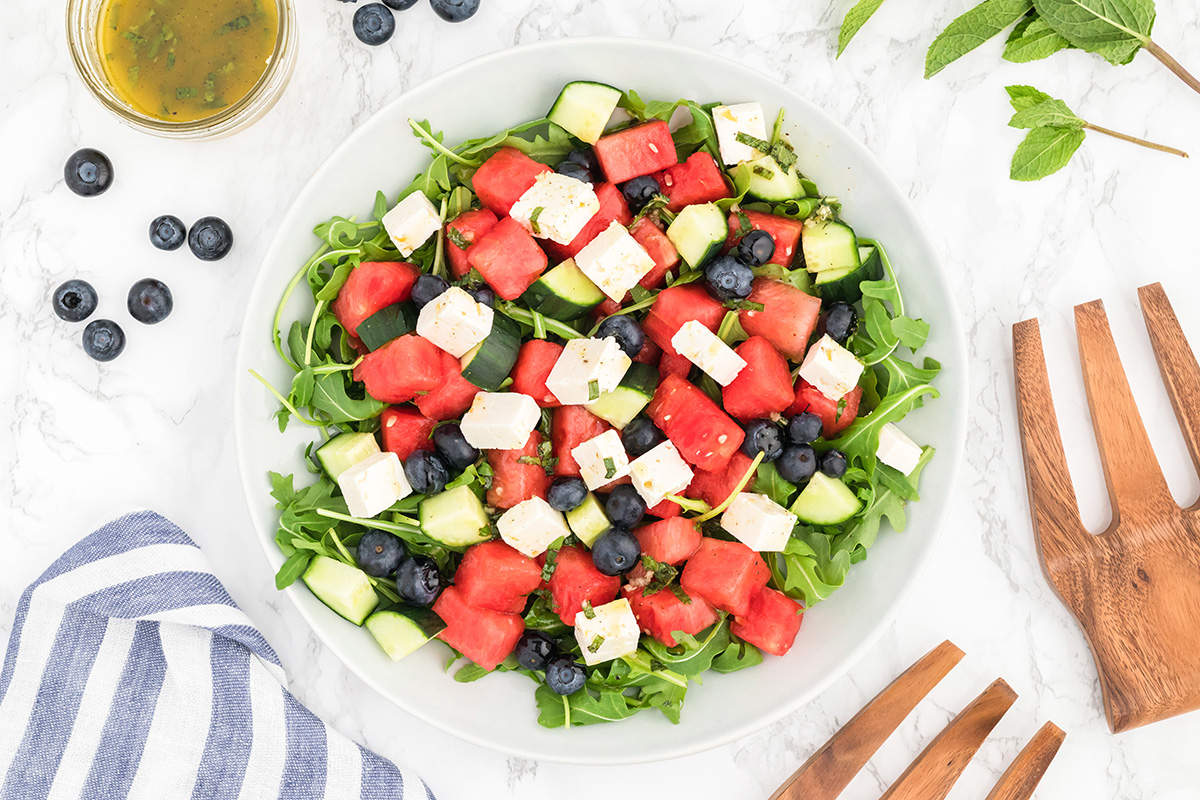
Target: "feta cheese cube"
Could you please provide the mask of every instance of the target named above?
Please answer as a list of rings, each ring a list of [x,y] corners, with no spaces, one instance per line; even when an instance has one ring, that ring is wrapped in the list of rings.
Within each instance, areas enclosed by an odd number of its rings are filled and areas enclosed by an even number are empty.
[[[732,501],[720,520],[721,527],[743,543],[758,552],[782,552],[798,520],[797,516],[762,494],[742,492]]]
[[[538,238],[548,239],[561,244],[570,244],[601,207],[591,184],[553,172],[545,172],[538,176],[533,186],[524,193],[510,209],[509,215]]]
[[[627,598],[620,598],[614,601],[592,608],[590,618],[587,609],[578,612],[574,621],[575,635],[586,664],[590,666],[634,653],[637,649],[641,630]]]
[[[758,139],[766,140],[767,134],[764,113],[760,103],[752,102],[728,106],[718,106],[712,109],[714,125],[718,140],[719,149],[724,165],[735,165],[743,161],[755,158],[759,155],[759,151],[737,140],[737,133],[743,133]]]
[[[612,336],[603,339],[585,338],[569,340],[546,379],[547,388],[563,405],[580,405],[595,401],[601,393],[611,391],[618,386],[632,362]]]
[[[523,394],[512,392],[495,393],[481,392],[475,396],[471,406],[463,417],[460,427],[466,441],[474,447],[480,449],[509,450],[522,448],[541,419],[541,412],[533,398]]]
[[[531,558],[535,557],[546,551],[554,541],[567,536],[571,533],[563,514],[551,508],[547,501],[539,497],[532,497],[507,510],[497,521],[497,527],[503,540],[519,552]]]
[[[654,260],[619,221],[613,221],[608,228],[601,232],[575,256],[576,265],[606,295],[619,304],[631,288],[656,265]]]
[[[680,327],[671,340],[672,346],[683,356],[700,368],[722,386],[728,386],[746,366],[746,361],[710,330],[697,320],[690,320]]]
[[[680,492],[690,484],[693,477],[693,472],[672,442],[668,440],[658,445],[631,463],[630,470],[633,485],[649,509],[661,502],[667,495]]]
[[[879,437],[879,444],[875,455],[879,461],[907,475],[915,469],[919,462],[922,455],[922,448],[904,433],[893,423],[887,423],[880,428]]]
[[[418,316],[416,333],[457,358],[462,356],[486,338],[492,327],[494,312],[491,307],[475,301],[473,297],[460,287],[451,287],[422,308]]]
[[[839,400],[856,386],[864,368],[862,364],[851,352],[840,345],[827,335],[825,335],[807,351],[799,371],[800,377],[817,388],[823,395],[833,400]]]
[[[628,459],[619,434],[614,430],[609,430],[580,444],[571,450],[571,454],[579,466],[581,475],[589,490],[594,490],[612,481],[628,475],[630,470]]]
[[[399,458],[393,452],[378,452],[350,467],[341,474],[337,481],[346,501],[351,516],[362,518],[374,517],[413,492],[406,478]]]
[[[403,257],[407,257],[441,228],[440,213],[422,191],[414,191],[386,213],[381,221],[389,236]]]

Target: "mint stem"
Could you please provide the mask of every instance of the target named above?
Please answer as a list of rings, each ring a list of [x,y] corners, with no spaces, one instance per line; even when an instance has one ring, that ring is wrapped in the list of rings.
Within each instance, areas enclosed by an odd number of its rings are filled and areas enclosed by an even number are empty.
[[[1172,154],[1185,158],[1189,157],[1188,153],[1179,149],[1159,144],[1118,132],[1089,123],[1085,122],[1083,128],[1094,131],[1115,138],[1142,146],[1151,149]]]
[[[1196,92],[1200,92],[1200,80],[1191,74],[1173,57],[1152,40],[1148,40],[1143,47],[1148,51],[1186,84]]]

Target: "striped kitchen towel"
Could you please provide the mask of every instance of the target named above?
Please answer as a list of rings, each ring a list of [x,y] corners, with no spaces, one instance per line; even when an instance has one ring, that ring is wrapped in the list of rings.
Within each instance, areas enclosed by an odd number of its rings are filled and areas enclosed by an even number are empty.
[[[303,707],[284,686],[285,674],[274,651],[221,585],[197,546],[177,527],[154,512],[142,511],[113,520],[81,541],[55,562],[20,598],[0,680],[0,799],[31,800],[70,798],[174,800],[178,798],[360,798],[433,799],[422,781],[336,732]]]

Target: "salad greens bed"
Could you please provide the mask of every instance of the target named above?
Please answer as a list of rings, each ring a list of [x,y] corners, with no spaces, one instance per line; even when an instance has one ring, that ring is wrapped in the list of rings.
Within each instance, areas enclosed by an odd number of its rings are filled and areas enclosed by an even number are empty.
[[[431,153],[430,165],[395,197],[377,191],[371,218],[335,217],[313,228],[320,245],[287,285],[275,314],[274,343],[280,358],[294,372],[289,385],[277,390],[255,373],[281,403],[276,418],[281,432],[292,422],[313,428],[322,437],[306,448],[306,456],[332,433],[377,431],[386,404],[369,396],[353,372],[363,359],[330,307],[359,263],[406,260],[428,273],[448,278],[447,223],[479,204],[471,188],[472,173],[500,147],[510,147],[553,167],[582,145],[560,126],[543,117],[484,137],[452,145],[427,121],[409,120],[412,132]],[[918,477],[934,451],[926,446],[916,469],[906,475],[877,460],[880,430],[939,394],[932,384],[941,366],[931,358],[913,358],[926,341],[929,325],[909,314],[892,266],[878,243],[859,238],[860,243],[876,246],[882,256],[883,278],[862,282],[858,329],[846,345],[866,367],[860,382],[864,393],[856,420],[832,440],[816,442],[817,450],[840,449],[849,461],[843,480],[862,503],[861,511],[843,524],[824,526],[798,524],[782,553],[766,554],[772,586],[810,609],[842,587],[852,566],[866,558],[885,519],[896,532],[906,528],[905,503],[918,499]],[[538,722],[549,728],[616,721],[653,707],[677,724],[687,689],[707,671],[732,672],[761,663],[761,650],[731,634],[729,615],[722,611],[717,624],[698,635],[677,634],[674,648],[644,635],[635,654],[587,668],[586,689],[564,697],[551,690],[538,673],[520,667],[512,656],[495,671],[517,671],[537,681]],[[423,495],[411,494],[374,519],[352,517],[336,482],[308,457],[304,465],[315,478],[271,472],[271,491],[280,513],[275,540],[286,559],[275,578],[279,590],[298,580],[318,555],[355,567],[354,549],[366,530],[383,530],[399,536],[408,552],[432,557],[444,575],[452,575],[466,548],[452,548],[424,534],[417,515]],[[691,118],[672,132],[680,161],[702,150],[721,162],[711,103],[647,101],[625,90],[618,104],[634,122]],[[380,221],[392,205],[414,192],[423,192],[441,213],[442,229],[408,258],[403,260]],[[715,203],[724,212],[762,211],[796,220],[839,217],[840,204],[805,178],[806,197],[768,204],[741,194]],[[552,319],[518,301],[496,301],[496,311],[519,324],[523,341],[552,334],[567,339],[589,336],[599,325],[591,318],[568,322]],[[786,508],[795,500],[801,488],[785,480],[773,464],[756,459],[750,487]],[[524,615],[526,628],[559,637],[570,631],[553,611],[545,591],[539,589]],[[449,482],[447,489],[466,486],[483,501],[494,473],[484,456]],[[755,275],[773,277],[810,293],[814,291],[808,270],[769,264],[754,268]],[[784,136],[781,112],[768,142],[757,141],[786,170],[798,160]],[[685,516],[705,514],[704,535],[730,540],[705,502],[679,497]],[[636,287],[631,302],[615,313],[641,315],[656,301],[659,292]],[[717,334],[731,345],[746,338],[737,316],[735,302]],[[311,313],[284,329],[285,311],[298,293],[312,298]],[[647,563],[660,586],[679,593],[674,567]],[[391,579],[368,578],[385,605],[402,602]],[[704,271],[680,265],[680,273],[667,275],[668,287],[700,280]],[[673,216],[657,197],[638,213],[667,223]],[[550,412],[543,408],[540,429],[547,442],[539,457],[550,472]],[[468,662],[454,673],[456,681],[474,681],[489,671]],[[704,375],[696,384],[720,402],[720,386]],[[475,271],[453,284],[480,282]],[[555,562],[551,554],[542,577],[551,577]],[[447,670],[461,657],[455,652],[447,663]]]

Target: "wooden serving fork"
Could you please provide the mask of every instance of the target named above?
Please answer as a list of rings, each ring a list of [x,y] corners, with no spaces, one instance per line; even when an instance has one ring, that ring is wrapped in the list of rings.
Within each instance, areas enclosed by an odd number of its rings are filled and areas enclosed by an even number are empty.
[[[1123,370],[1100,300],[1075,307],[1078,345],[1088,401],[1112,507],[1112,523],[1106,531],[1092,536],[1082,526],[1053,407],[1037,320],[1026,320],[1013,326],[1017,405],[1034,532],[1043,573],[1084,632],[1096,663],[1109,727],[1114,734],[1200,708],[1200,507],[1182,509],[1174,502],[1148,439]],[[1200,470],[1200,369],[1160,283],[1139,288],[1141,306],[1158,365],[1194,463]]]

